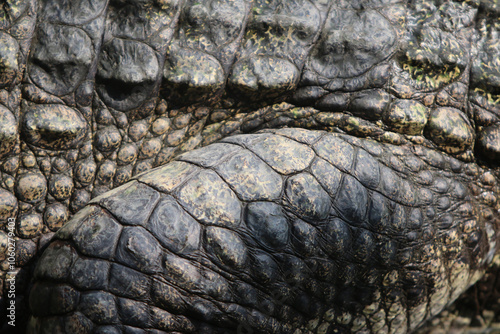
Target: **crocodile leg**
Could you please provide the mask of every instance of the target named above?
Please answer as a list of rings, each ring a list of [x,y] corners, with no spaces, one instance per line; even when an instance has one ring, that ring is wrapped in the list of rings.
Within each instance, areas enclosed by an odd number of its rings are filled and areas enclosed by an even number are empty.
[[[97,197],[57,233],[35,270],[36,282],[31,292],[30,303],[33,313],[28,333],[340,333],[409,333],[440,312],[481,277],[492,261],[498,248],[496,228],[500,221],[483,194],[498,197],[498,185],[488,191],[488,179],[475,163],[464,163],[445,155],[413,145],[397,147],[347,135],[296,129],[285,129],[230,137],[220,142],[182,155],[175,161],[146,173],[107,194]]]

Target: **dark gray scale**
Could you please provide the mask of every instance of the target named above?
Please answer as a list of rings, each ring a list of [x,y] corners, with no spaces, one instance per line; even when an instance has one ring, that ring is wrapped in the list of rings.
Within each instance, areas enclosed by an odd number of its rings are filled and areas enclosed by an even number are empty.
[[[186,293],[181,290],[179,291],[176,287],[161,280],[155,280],[152,282],[151,293],[151,299],[160,309],[165,310],[169,312],[181,314],[181,313],[185,313],[190,303],[191,298],[186,295]]]
[[[392,213],[388,228],[387,229],[396,235],[403,235],[406,231],[407,216],[406,207],[396,202],[390,202],[391,205]]]
[[[181,332],[193,333],[195,330],[194,325],[185,316],[172,314],[161,309],[156,307],[150,307],[150,327],[156,328],[158,329],[150,329],[149,332],[154,333],[164,333],[163,330],[167,331],[171,329]]]
[[[317,226],[321,233],[320,236],[320,242],[323,250],[333,259],[341,259],[349,256],[352,246],[353,238],[351,230],[347,223],[338,218],[334,218],[323,225]]]
[[[199,223],[181,207],[175,199],[171,197],[164,197],[158,204],[152,214],[149,218],[146,227],[163,247],[177,254],[191,254],[198,250],[201,238],[201,227]]]
[[[48,317],[44,318],[41,322],[41,327],[48,333],[76,333],[80,334],[89,333],[95,328],[91,321],[79,312],[75,312],[72,316],[59,317],[59,316]]]
[[[296,1],[257,1],[252,5],[251,16],[246,28],[245,34],[241,44],[241,50],[233,66],[228,81],[228,88],[231,93],[238,98],[252,101],[265,99],[278,99],[282,95],[295,89],[300,77],[300,72],[304,64],[306,57],[317,38],[330,4],[319,1],[302,0]]]
[[[289,230],[290,228],[286,217],[280,205],[270,202],[254,202],[248,204],[245,211],[245,222],[247,227],[252,233],[256,242],[275,250],[281,250],[287,246],[289,237]]]
[[[118,323],[118,310],[116,301],[116,297],[109,293],[98,291],[91,291],[86,293],[82,293],[79,307],[79,311],[94,323],[100,325]]]
[[[375,231],[380,232],[386,229],[386,222],[390,221],[391,210],[390,212],[389,200],[382,195],[376,192],[373,192],[370,201],[370,206],[368,214],[368,220],[370,228]]]
[[[161,89],[161,95],[170,102],[179,106],[192,104],[198,102],[208,103],[215,102],[222,93],[237,51],[240,45],[250,12],[250,3],[244,0],[234,1],[201,1],[188,0],[180,15],[178,32],[169,46],[162,74],[163,79]]]
[[[150,319],[149,305],[142,302],[138,302],[134,300],[122,298],[117,298],[117,304],[118,312],[126,325],[132,326],[140,328],[145,328],[149,327]]]
[[[65,95],[74,90],[83,80],[87,75],[90,66],[95,52],[92,46],[92,41],[83,30],[73,27],[48,24],[43,24],[39,26],[37,38],[37,43],[34,47],[30,60],[32,64],[29,69],[30,76],[34,83],[40,86],[46,91],[59,96]],[[65,53],[54,54],[55,50],[66,50]],[[54,36],[59,36],[59,38],[51,38]]]
[[[236,301],[241,305],[254,308],[259,308],[260,298],[261,293],[253,286],[247,283],[243,282],[234,282],[232,285]]]
[[[69,25],[79,25],[84,24],[102,14],[106,7],[107,1],[103,0],[93,2],[83,1],[82,0],[76,1],[64,0],[55,2],[49,1],[45,2],[43,6],[40,7],[41,11],[40,15],[49,21],[65,23]]]
[[[103,16],[107,1],[98,1],[91,4],[84,1],[46,1],[40,6],[41,12],[39,16],[40,22],[34,42],[35,52],[31,53],[30,58],[28,72],[33,83],[45,91],[58,96],[62,96],[75,91],[79,101],[88,101],[92,91],[88,86],[86,80],[93,81],[95,66],[99,53],[104,25]]]
[[[99,94],[106,104],[116,109],[124,111],[138,106],[143,103],[153,89],[160,73],[160,66],[155,51],[147,45],[139,42],[115,38],[108,44],[104,44],[97,74],[96,75],[96,87]],[[120,89],[115,86],[121,82]]]
[[[103,290],[107,288],[109,278],[108,277],[110,266],[109,262],[102,260],[94,259],[78,258],[73,264],[69,279],[72,285],[81,290]]]
[[[234,232],[227,229],[209,226],[205,228],[203,239],[206,252],[210,254],[214,257],[213,261],[224,268],[229,268],[229,270],[242,270],[247,266],[248,258],[247,249],[245,244],[239,235]]]
[[[264,284],[274,283],[278,279],[279,269],[278,265],[274,259],[268,254],[259,250],[255,250],[251,255],[252,261],[252,270],[251,274],[259,283]]]
[[[221,179],[216,173],[210,170],[205,170],[200,173],[198,178],[190,180],[178,190],[179,203],[198,220],[204,223],[216,224],[221,226],[234,227],[239,225],[242,208],[240,203],[235,193]]]
[[[292,224],[292,232],[291,241],[297,253],[303,254],[305,257],[309,257],[321,254],[321,250],[319,242],[319,232],[311,225],[299,219],[295,219]]]
[[[151,279],[152,279],[149,275],[119,264],[112,263],[109,273],[108,291],[116,295],[135,300],[140,300],[147,301],[150,289]]]
[[[378,244],[376,244],[374,250],[376,253],[374,256],[374,258],[384,265],[388,266],[390,268],[396,268],[401,264],[398,261],[398,251],[399,245],[397,241],[387,238],[381,237],[383,238],[378,238]]]
[[[314,104],[314,106],[320,110],[335,112],[341,112],[347,109],[350,99],[350,94],[348,93],[340,92],[328,93],[328,91],[322,88],[313,86],[306,86],[298,89],[297,90],[293,97],[293,101],[299,104]]]
[[[375,90],[366,90],[354,95],[347,109],[357,116],[370,120],[374,121],[379,120],[383,117],[384,113],[388,108],[390,104],[391,100],[391,95],[381,89],[377,89]]]
[[[353,175],[355,176],[358,181],[362,183],[366,187],[372,189],[377,188],[381,179],[379,163],[378,164],[377,160],[364,150],[359,149],[357,153],[357,157],[356,164]]]
[[[81,224],[73,234],[72,238],[78,250],[84,254],[96,256],[105,259],[109,259],[113,257],[115,250],[122,228],[122,226],[118,223],[107,213],[102,210],[97,210],[92,214],[88,216],[81,223]]]
[[[34,292],[33,296],[30,300],[30,304],[34,315],[42,317],[52,315],[59,315],[72,312],[77,308],[78,302],[81,297],[79,292],[69,285],[44,282],[45,283],[35,284],[32,289]],[[47,301],[51,305],[47,308]]]
[[[282,176],[277,173],[267,164],[250,151],[244,150],[234,155],[224,164],[217,167],[217,171],[221,176],[234,190],[240,199],[249,201],[254,200],[277,200],[281,194],[283,186]]]
[[[333,165],[340,170],[344,172],[350,172],[353,166],[353,162],[355,155],[355,148],[351,145],[343,140],[338,136],[325,136],[314,145],[315,152],[322,158],[329,162]]]
[[[37,267],[35,271],[35,277],[43,279],[47,279],[59,281],[63,280],[67,280],[70,272],[70,267],[72,267],[77,260],[78,262],[77,256],[73,248],[67,244],[61,243],[53,243],[47,250],[43,256],[47,263],[53,263],[50,270],[47,271],[48,267]]]
[[[381,87],[388,80],[389,66],[383,63],[387,58],[393,54],[397,46],[397,31],[395,27],[397,10],[392,13],[389,5],[381,11],[388,10],[383,15],[373,7],[382,6],[373,4],[353,5],[346,3],[334,4],[327,17],[318,41],[312,50],[308,57],[301,80],[300,86],[309,87],[322,87],[325,91],[324,96],[329,91],[354,91],[366,88]],[[342,110],[347,103],[342,103],[339,96],[332,95],[321,100],[322,108]],[[356,29],[350,29],[345,27],[356,27]]]
[[[144,110],[138,112],[149,114],[152,108],[145,103],[152,97],[152,93],[157,91],[162,72],[166,50],[165,46],[170,43],[174,30],[173,26],[177,21],[180,14],[181,3],[177,1],[168,1],[159,7],[143,3],[111,1],[108,7],[106,20],[107,24],[96,74],[96,89],[100,97],[106,105],[121,111],[127,111],[138,107],[144,104]]]
[[[148,333],[144,330],[139,328],[127,326],[124,326],[122,332],[122,333],[127,334],[145,334]]]
[[[160,197],[158,192],[151,188],[141,183],[136,182],[122,187],[117,188],[110,193],[104,199],[96,198],[91,202],[98,204],[109,211],[113,215],[121,222],[127,225],[139,225],[144,226],[152,211],[158,202]]]
[[[77,311],[70,315],[66,316],[62,319],[63,326],[64,326],[61,332],[69,332],[77,334],[82,334],[91,332],[94,326],[91,320],[81,313],[82,312]]]
[[[253,141],[247,144],[248,148],[265,162],[271,166],[277,172],[286,175],[300,171],[308,167],[314,156],[312,149],[308,146],[282,136],[266,136],[261,140]],[[293,153],[290,155],[286,154],[288,153]]]
[[[418,199],[417,191],[418,187],[408,178],[401,178],[401,189],[400,203],[404,205],[413,206],[417,205]]]
[[[178,157],[178,160],[189,162],[204,167],[215,167],[219,161],[224,160],[231,156],[236,152],[240,151],[242,149],[240,147],[235,145],[223,143],[216,143],[211,145],[207,146],[207,149],[202,152],[195,152],[191,151],[183,154]]]
[[[299,128],[282,128],[284,129],[279,129],[272,132],[281,135],[302,143],[311,145],[322,137],[322,132],[314,132]]]
[[[125,264],[137,270],[151,274],[160,273],[162,269],[161,260],[161,250],[156,239],[146,230],[139,227],[124,227],[116,248],[115,258],[117,262]]]
[[[337,191],[340,186],[343,173],[338,169],[332,165],[321,158],[316,158],[313,162],[311,166],[311,170],[312,174],[321,185],[328,192],[331,197],[334,197]]]
[[[285,185],[285,205],[290,206],[291,211],[295,213],[298,216],[310,219],[314,221],[319,221],[325,219],[330,213],[331,200],[328,194],[321,186],[311,174],[305,173],[301,173],[288,178]]]
[[[196,296],[191,299],[191,303],[187,312],[195,319],[199,320],[202,324],[195,327],[198,330],[203,330],[204,327],[208,329],[213,331],[219,328],[230,327],[228,326],[234,327],[234,322],[231,318],[226,315],[227,310],[223,311],[216,307],[212,301]],[[215,323],[215,326],[211,324],[209,323]]]
[[[368,201],[368,193],[365,187],[353,177],[349,175],[344,175],[343,182],[335,199],[334,204],[340,215],[348,222],[358,227],[365,219]]]

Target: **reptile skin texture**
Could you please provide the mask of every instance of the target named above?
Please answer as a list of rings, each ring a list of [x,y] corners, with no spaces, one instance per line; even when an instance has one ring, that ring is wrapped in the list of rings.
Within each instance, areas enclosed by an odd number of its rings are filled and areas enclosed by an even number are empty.
[[[2,333],[331,333],[479,333],[500,331],[500,242],[500,5],[497,0],[442,1],[438,0],[220,0],[5,0],[0,7],[0,309]],[[8,324],[10,304],[15,303],[16,327]]]

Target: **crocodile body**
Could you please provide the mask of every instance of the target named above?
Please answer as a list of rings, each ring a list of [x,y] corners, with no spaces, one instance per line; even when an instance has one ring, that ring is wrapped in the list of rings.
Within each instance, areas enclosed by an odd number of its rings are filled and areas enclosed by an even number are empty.
[[[20,0],[6,2],[0,11],[0,197],[0,247],[4,305],[9,305],[10,282],[16,280],[19,329],[28,324],[28,333],[247,333],[411,332],[440,313],[481,277],[495,261],[499,238],[500,84],[500,11],[498,1],[326,1],[322,0],[268,1],[50,1]],[[15,238],[15,261],[9,260],[9,238]],[[20,318],[26,311],[28,288],[31,320]],[[262,128],[290,128],[252,134]],[[37,267],[32,266],[52,238]]]

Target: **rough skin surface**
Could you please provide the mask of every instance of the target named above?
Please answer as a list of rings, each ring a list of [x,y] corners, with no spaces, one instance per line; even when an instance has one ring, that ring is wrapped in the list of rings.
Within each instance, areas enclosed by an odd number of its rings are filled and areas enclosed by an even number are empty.
[[[483,274],[495,254],[497,240],[493,225],[496,221],[484,216],[485,205],[473,195],[467,184],[478,183],[474,165],[460,163],[440,154],[410,145],[395,150],[392,146],[350,136],[285,128],[276,135],[265,133],[235,136],[180,156],[176,161],[141,175],[133,181],[96,198],[61,229],[42,256],[34,274],[36,282],[31,291],[30,300],[33,315],[28,332],[127,333],[142,328],[152,331],[191,333],[330,333],[367,331],[381,333],[413,331],[425,320],[437,314]]]
[[[498,1],[382,0],[347,1],[307,0],[142,1],[116,0],[6,0],[0,8],[0,262],[3,308],[16,301],[16,328],[5,323],[2,331],[22,332],[27,323],[29,333],[261,333],[412,332],[429,320],[436,331],[484,330],[499,323],[497,265],[500,211],[500,5]],[[493,266],[484,278],[442,317],[434,318]],[[266,128],[290,128],[234,137]],[[15,278],[15,299],[7,297]],[[50,239],[66,223],[42,255]],[[16,260],[8,260],[13,246]],[[135,177],[158,166],[162,168]]]

